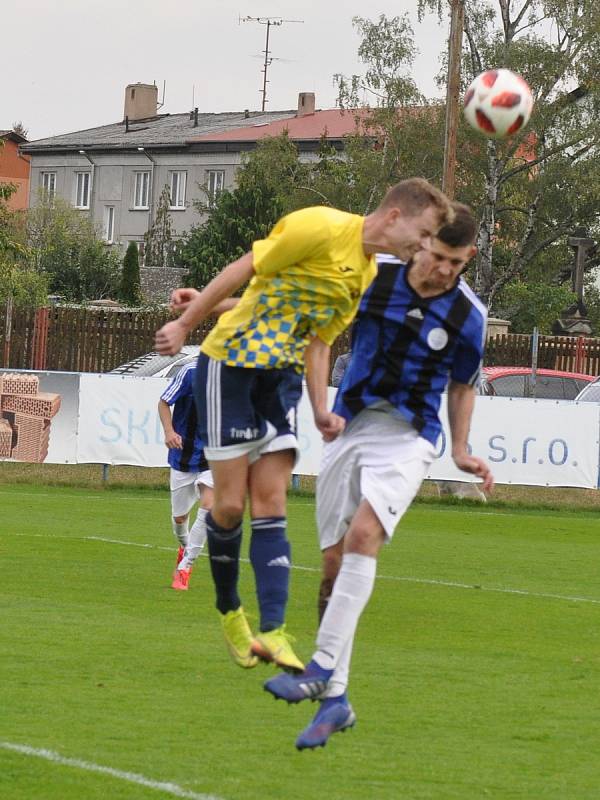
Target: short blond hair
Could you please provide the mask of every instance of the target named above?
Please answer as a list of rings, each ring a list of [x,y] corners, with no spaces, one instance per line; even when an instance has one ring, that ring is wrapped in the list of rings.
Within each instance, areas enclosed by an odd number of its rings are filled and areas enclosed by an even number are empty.
[[[438,213],[438,219],[440,227],[453,222],[455,214],[448,198],[438,189],[423,178],[415,177],[400,181],[388,190],[379,207],[380,209],[399,208],[407,217],[415,216],[423,212],[427,207],[434,207]]]

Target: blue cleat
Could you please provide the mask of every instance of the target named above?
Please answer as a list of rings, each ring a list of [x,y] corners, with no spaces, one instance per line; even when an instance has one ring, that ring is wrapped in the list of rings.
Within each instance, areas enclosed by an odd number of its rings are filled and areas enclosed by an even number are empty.
[[[264,682],[264,689],[269,692],[277,699],[282,699],[290,703],[297,703],[307,699],[316,700],[324,692],[334,671],[321,668],[316,662],[311,661],[303,672],[297,675],[282,673]]]
[[[327,699],[321,702],[319,710],[310,724],[299,736],[296,741],[297,750],[310,749],[318,747],[324,747],[331,735],[337,732],[343,732],[356,724],[356,715],[344,696]]]

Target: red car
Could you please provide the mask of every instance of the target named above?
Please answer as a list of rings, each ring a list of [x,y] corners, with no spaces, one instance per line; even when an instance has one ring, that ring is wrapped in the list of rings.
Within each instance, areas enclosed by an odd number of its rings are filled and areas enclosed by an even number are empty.
[[[549,399],[572,400],[589,383],[595,380],[594,376],[585,374],[545,369],[537,369],[536,374],[535,386],[532,379],[532,369],[527,367],[487,366],[482,369],[479,393],[483,395],[491,395],[515,397],[531,397]]]

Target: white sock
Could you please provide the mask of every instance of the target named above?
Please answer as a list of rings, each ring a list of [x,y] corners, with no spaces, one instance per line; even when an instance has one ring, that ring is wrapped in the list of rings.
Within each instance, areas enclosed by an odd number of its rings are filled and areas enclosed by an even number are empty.
[[[339,697],[345,693],[348,685],[350,664],[353,646],[353,639],[349,639],[344,647],[338,661],[333,674],[324,693],[320,698],[330,698]]]
[[[177,569],[190,569],[200,554],[204,546],[207,537],[206,522],[207,510],[199,508],[196,519],[189,533],[187,545],[182,559]]]
[[[180,545],[185,548],[187,546],[188,536],[188,525],[187,521],[180,523],[175,522],[173,519],[172,522],[173,532]]]
[[[374,585],[377,562],[375,558],[354,553],[348,553],[343,556],[341,568],[334,585],[333,591],[317,635],[317,650],[312,658],[324,669],[335,669],[348,642],[352,642],[360,616],[369,599]]]

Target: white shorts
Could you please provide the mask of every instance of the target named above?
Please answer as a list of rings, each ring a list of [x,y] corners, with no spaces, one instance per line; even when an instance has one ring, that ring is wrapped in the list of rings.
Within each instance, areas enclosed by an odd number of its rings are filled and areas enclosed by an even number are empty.
[[[174,517],[187,515],[199,500],[202,486],[205,486],[212,489],[214,486],[211,470],[207,470],[200,472],[184,472],[172,469],[170,471],[170,485],[172,516]]]
[[[285,433],[287,434],[278,435],[271,439],[266,443],[252,450],[249,454],[249,463],[253,464],[263,455],[270,453],[278,452],[290,449],[294,451],[294,466],[298,463],[300,456],[300,452],[297,439],[295,433]]]
[[[320,547],[324,549],[337,544],[344,536],[361,501],[367,500],[380,520],[389,542],[396,526],[414,498],[435,456],[436,449],[429,441],[419,436],[415,429],[405,421],[382,411],[367,409],[360,412],[341,435],[332,442],[325,445],[317,486],[316,502]]]

